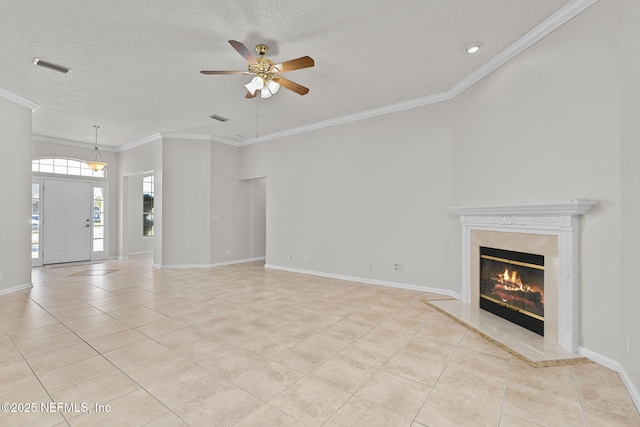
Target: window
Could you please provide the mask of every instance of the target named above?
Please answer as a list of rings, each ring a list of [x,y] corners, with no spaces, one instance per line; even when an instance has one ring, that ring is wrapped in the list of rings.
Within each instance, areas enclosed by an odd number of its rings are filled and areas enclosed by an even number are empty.
[[[143,236],[154,236],[154,175],[143,177]]]
[[[98,187],[93,187],[93,233],[92,237],[93,249],[94,252],[101,252],[105,250],[105,213],[104,192],[104,188]]]
[[[44,158],[32,160],[32,171],[37,172],[69,175],[106,178],[106,170],[94,171],[88,167],[84,161],[64,158]]]
[[[40,241],[40,211],[39,207],[40,195],[40,183],[32,183],[32,202],[31,229],[32,233],[31,238],[31,259],[38,259],[40,255],[40,249],[39,251]]]

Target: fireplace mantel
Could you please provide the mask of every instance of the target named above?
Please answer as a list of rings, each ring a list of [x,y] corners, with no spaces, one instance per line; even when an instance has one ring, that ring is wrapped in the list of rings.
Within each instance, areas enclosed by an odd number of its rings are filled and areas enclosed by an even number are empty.
[[[558,236],[558,344],[563,348],[572,352],[577,352],[579,336],[579,248],[579,216],[588,212],[598,203],[592,200],[578,199],[573,201],[541,204],[526,204],[497,206],[453,207],[448,209],[459,216],[462,227],[462,280],[461,301],[467,304],[471,304],[471,230],[477,230],[496,232],[536,234]]]

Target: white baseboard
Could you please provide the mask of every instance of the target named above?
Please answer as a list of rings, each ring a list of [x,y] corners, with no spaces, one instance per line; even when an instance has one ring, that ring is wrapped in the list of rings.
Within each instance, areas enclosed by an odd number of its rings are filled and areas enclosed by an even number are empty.
[[[153,264],[153,268],[170,269],[194,269],[211,268],[245,263],[263,260],[265,260],[265,257],[258,257],[254,258],[235,260],[218,263],[210,264],[197,264],[175,265],[163,265]]]
[[[174,265],[164,265],[166,264],[158,265],[154,264],[154,267],[162,269],[198,269],[211,268],[213,264],[196,264]]]
[[[32,281],[24,284],[15,286],[5,289],[0,290],[0,296],[27,289],[33,287]]]
[[[128,251],[127,256],[138,255],[153,254],[153,251],[137,251],[135,252],[129,252]]]
[[[255,257],[257,258],[253,258],[238,260],[230,261],[213,264],[212,263],[211,267],[217,267],[231,265],[245,263],[264,260],[267,258],[265,257]]]
[[[269,264],[265,264],[265,268],[285,271],[316,276],[355,282],[398,288],[449,296],[460,300],[460,294],[449,290],[421,286],[396,282],[383,281],[379,280],[359,277],[342,275],[306,270],[287,267]]]
[[[632,381],[625,369],[619,362],[588,349],[578,346],[578,353],[597,363],[617,372],[620,376],[629,393],[631,398],[640,413],[640,394],[637,387]]]

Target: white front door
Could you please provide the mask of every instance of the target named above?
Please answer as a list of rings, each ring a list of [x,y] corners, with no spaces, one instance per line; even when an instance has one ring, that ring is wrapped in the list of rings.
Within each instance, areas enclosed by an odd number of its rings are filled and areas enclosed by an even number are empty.
[[[83,261],[91,259],[91,205],[92,201],[91,184],[87,182],[80,182],[46,179],[44,183],[43,198],[43,214],[44,218],[43,235],[43,264]]]

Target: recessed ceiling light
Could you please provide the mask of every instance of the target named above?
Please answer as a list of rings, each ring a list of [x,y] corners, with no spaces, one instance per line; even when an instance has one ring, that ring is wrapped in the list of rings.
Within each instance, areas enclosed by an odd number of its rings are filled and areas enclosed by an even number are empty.
[[[481,48],[483,46],[482,43],[473,43],[468,45],[464,47],[465,52],[472,54],[478,52]]]
[[[33,64],[36,65],[53,70],[63,73],[67,74],[70,70],[70,68],[66,67],[46,61],[36,57],[33,61]]]

